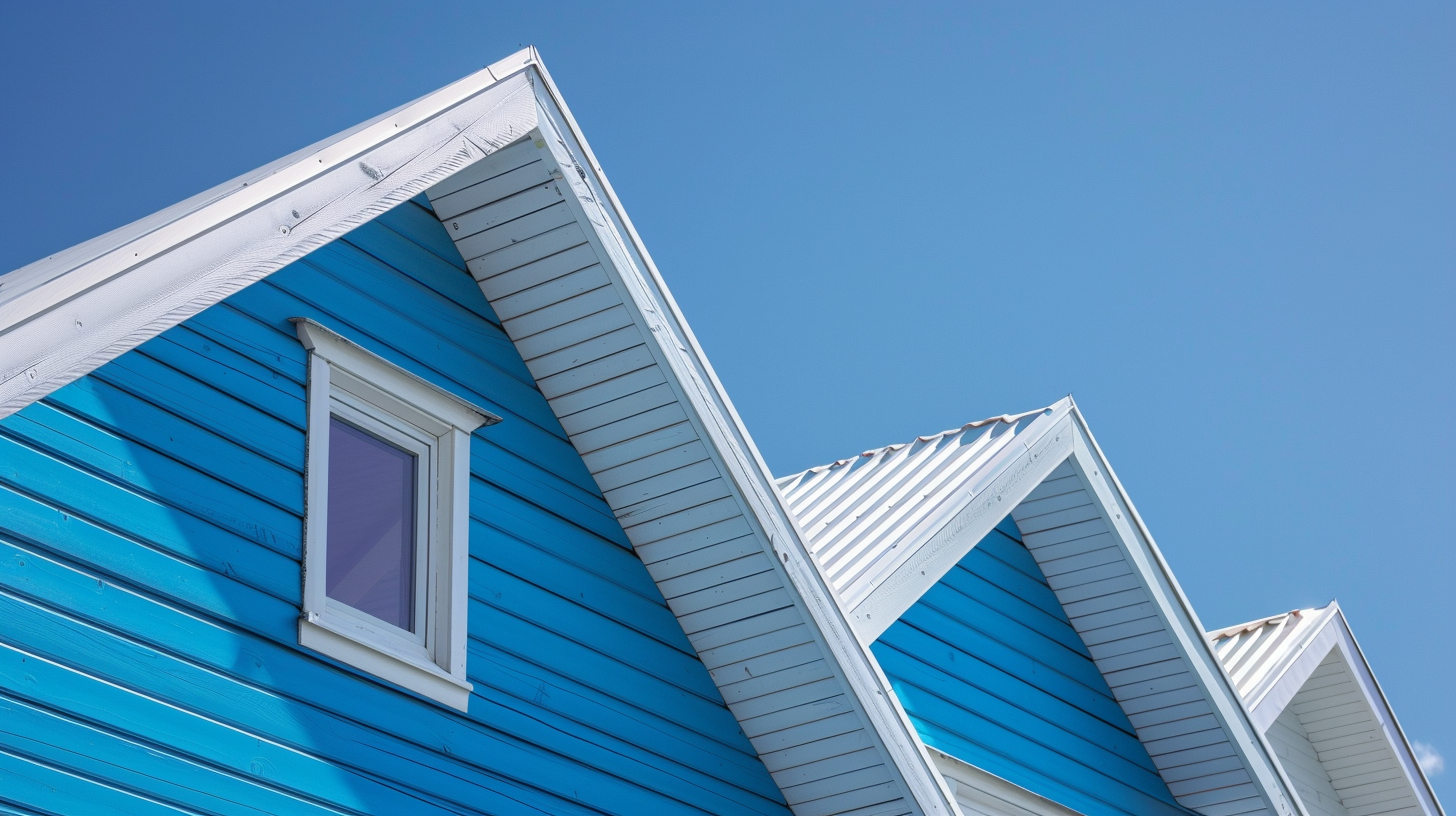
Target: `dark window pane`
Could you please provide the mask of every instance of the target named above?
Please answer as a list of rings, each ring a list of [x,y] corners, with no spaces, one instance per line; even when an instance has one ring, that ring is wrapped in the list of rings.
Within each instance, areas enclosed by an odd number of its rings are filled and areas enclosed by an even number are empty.
[[[327,596],[405,630],[414,630],[416,456],[335,417],[331,417],[329,452],[326,588]]]

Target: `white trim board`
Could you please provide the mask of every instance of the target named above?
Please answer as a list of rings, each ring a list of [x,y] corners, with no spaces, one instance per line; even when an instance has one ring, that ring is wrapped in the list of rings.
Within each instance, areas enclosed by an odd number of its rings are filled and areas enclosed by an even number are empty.
[[[466,674],[468,613],[470,437],[476,429],[501,422],[501,418],[387,361],[310,318],[292,317],[300,343],[309,351],[305,485],[305,537],[303,555],[303,604],[299,620],[299,643],[363,671],[463,711],[467,709],[472,686]],[[337,415],[415,456],[416,625],[406,632],[327,596],[331,420]]]
[[[1280,816],[1301,811],[1291,785],[1259,730],[1253,728],[1237,694],[1205,640],[1200,623],[1102,455],[1074,403],[1069,398],[1053,406],[1020,433],[1014,442],[952,484],[934,488],[948,497],[942,506],[925,510],[926,521],[901,537],[876,537],[860,528],[845,533],[895,551],[893,565],[849,611],[865,648],[960,561],[1008,512],[1017,520],[1030,551],[1048,573],[1050,583],[1175,797],[1185,806],[1206,812],[1263,813]],[[1167,674],[1170,660],[1180,661],[1190,683],[1202,691],[1200,705],[1149,709],[1142,690],[1144,667]],[[903,488],[848,486],[832,511],[840,517],[860,516],[905,501]],[[792,506],[814,507],[813,491],[828,492],[808,473],[780,481]],[[905,484],[924,484],[913,463],[898,463],[892,479]],[[941,468],[945,453],[930,444],[921,452],[926,468]],[[1124,640],[1122,624],[1142,630],[1155,618],[1155,632]],[[901,451],[890,447],[865,456],[898,456]],[[1239,772],[1225,771],[1230,756],[1238,759]],[[819,539],[814,546],[827,553],[834,545]],[[1134,653],[1125,644],[1146,639]],[[847,459],[840,467],[865,467]]]
[[[535,53],[529,49],[379,118],[108,235],[0,277],[0,419],[50,393],[178,323],[434,185],[474,161],[520,138],[535,126],[536,109],[526,66]]]
[[[1425,816],[1445,816],[1443,810],[1375,676],[1369,666],[1337,601],[1317,610],[1299,610],[1282,617],[1276,625],[1283,625],[1292,616],[1317,616],[1309,630],[1291,642],[1271,645],[1278,653],[1260,657],[1275,662],[1246,692],[1245,701],[1253,725],[1266,733],[1277,719],[1292,707],[1298,710],[1313,704],[1308,698],[1319,693],[1310,683],[1318,673],[1327,675],[1331,669],[1339,666],[1359,690],[1362,706],[1342,720],[1351,720],[1344,730],[1355,728],[1354,715],[1362,712],[1368,717],[1366,734],[1378,734],[1390,756],[1399,766],[1409,791]],[[1259,626],[1234,627],[1210,635],[1210,639],[1224,654],[1225,664],[1231,666],[1244,656],[1235,654],[1242,645],[1237,636],[1254,632]],[[1343,787],[1344,779],[1359,778],[1364,771],[1351,757],[1344,757],[1325,769],[1337,787]],[[1366,803],[1361,812],[1381,813],[1385,810],[1371,811]],[[1328,685],[1333,678],[1326,676],[1320,682]],[[1222,637],[1234,640],[1217,643]]]
[[[848,624],[778,498],[761,458],[533,48],[353,130],[128,227],[0,279],[0,416],[8,415],[414,195],[460,193],[512,146],[538,150],[562,196],[558,211],[511,220],[508,231],[561,216],[561,230],[578,230],[593,267],[568,282],[535,289],[527,300],[590,281],[591,314],[570,316],[575,294],[508,319],[511,296],[501,295],[476,264],[471,268],[529,364],[547,395],[674,611],[795,812],[805,816],[846,812],[954,816],[951,797]],[[685,590],[730,562],[762,571],[720,585],[736,592],[768,582],[777,588],[711,606],[721,587]],[[685,452],[698,452],[705,481],[685,486],[669,460]],[[786,636],[816,656],[810,663],[774,671]],[[571,332],[620,318],[608,333],[565,341]],[[840,733],[831,740],[813,736],[831,711]],[[837,775],[831,770],[870,751],[874,762]],[[613,419],[611,414],[656,399],[652,409]],[[851,743],[860,747],[846,754],[810,755]],[[773,610],[757,615],[753,605],[781,601]],[[531,246],[511,240],[511,253],[526,253]],[[670,424],[645,427],[666,416]]]

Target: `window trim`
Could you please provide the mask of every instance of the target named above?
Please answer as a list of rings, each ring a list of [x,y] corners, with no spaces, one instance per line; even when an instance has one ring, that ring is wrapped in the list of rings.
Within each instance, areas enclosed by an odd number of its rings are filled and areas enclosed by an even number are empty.
[[[466,678],[466,644],[468,599],[470,436],[477,428],[499,422],[500,418],[376,355],[310,318],[290,318],[308,355],[303,592],[299,628],[299,644],[409,690],[464,711],[473,687]],[[424,564],[422,616],[416,635],[326,597],[328,478],[330,422],[339,407],[341,418],[384,439],[406,438],[425,454],[417,474],[418,488],[425,498],[416,509],[426,536],[418,544],[417,564]]]

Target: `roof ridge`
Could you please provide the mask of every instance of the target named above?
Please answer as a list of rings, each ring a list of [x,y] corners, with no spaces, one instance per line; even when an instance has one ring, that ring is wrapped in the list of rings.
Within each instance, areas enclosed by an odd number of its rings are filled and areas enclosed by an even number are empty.
[[[776,477],[776,482],[782,484],[809,473],[819,473],[852,464],[866,458],[871,458],[882,454],[895,452],[918,443],[929,443],[974,429],[997,423],[1014,424],[1028,417],[1049,412],[1055,409],[1054,405],[1014,414],[1004,414],[970,422],[959,427],[946,430],[935,434],[918,436],[909,442],[895,443],[866,450],[855,456],[835,460],[825,464],[816,466],[782,477]]]
[[[1298,608],[1244,623],[1208,631],[1205,636],[1211,640],[1215,640],[1253,631],[1265,626],[1277,623],[1291,616],[1298,617],[1325,611],[1330,608],[1332,603],[1321,607]]]

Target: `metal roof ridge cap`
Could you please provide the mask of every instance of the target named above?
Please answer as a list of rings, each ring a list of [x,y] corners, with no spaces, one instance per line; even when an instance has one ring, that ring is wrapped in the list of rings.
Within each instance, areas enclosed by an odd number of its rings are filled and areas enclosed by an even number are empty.
[[[1280,619],[1293,615],[1301,615],[1307,612],[1325,611],[1329,606],[1295,609],[1242,623],[1205,632],[1206,637],[1211,640],[1217,640],[1256,630],[1262,626],[1269,625]]]
[[[862,458],[871,458],[883,453],[892,453],[909,446],[915,442],[928,442],[943,437],[960,433],[972,428],[982,427],[999,422],[1013,424],[1030,415],[1057,410],[1068,398],[1063,398],[1052,405],[1015,414],[1007,414],[971,421],[959,427],[926,436],[918,436],[909,442],[893,443],[866,450],[854,456],[839,459],[779,477],[774,477],[775,483],[785,483],[799,478],[805,475],[851,464]]]

